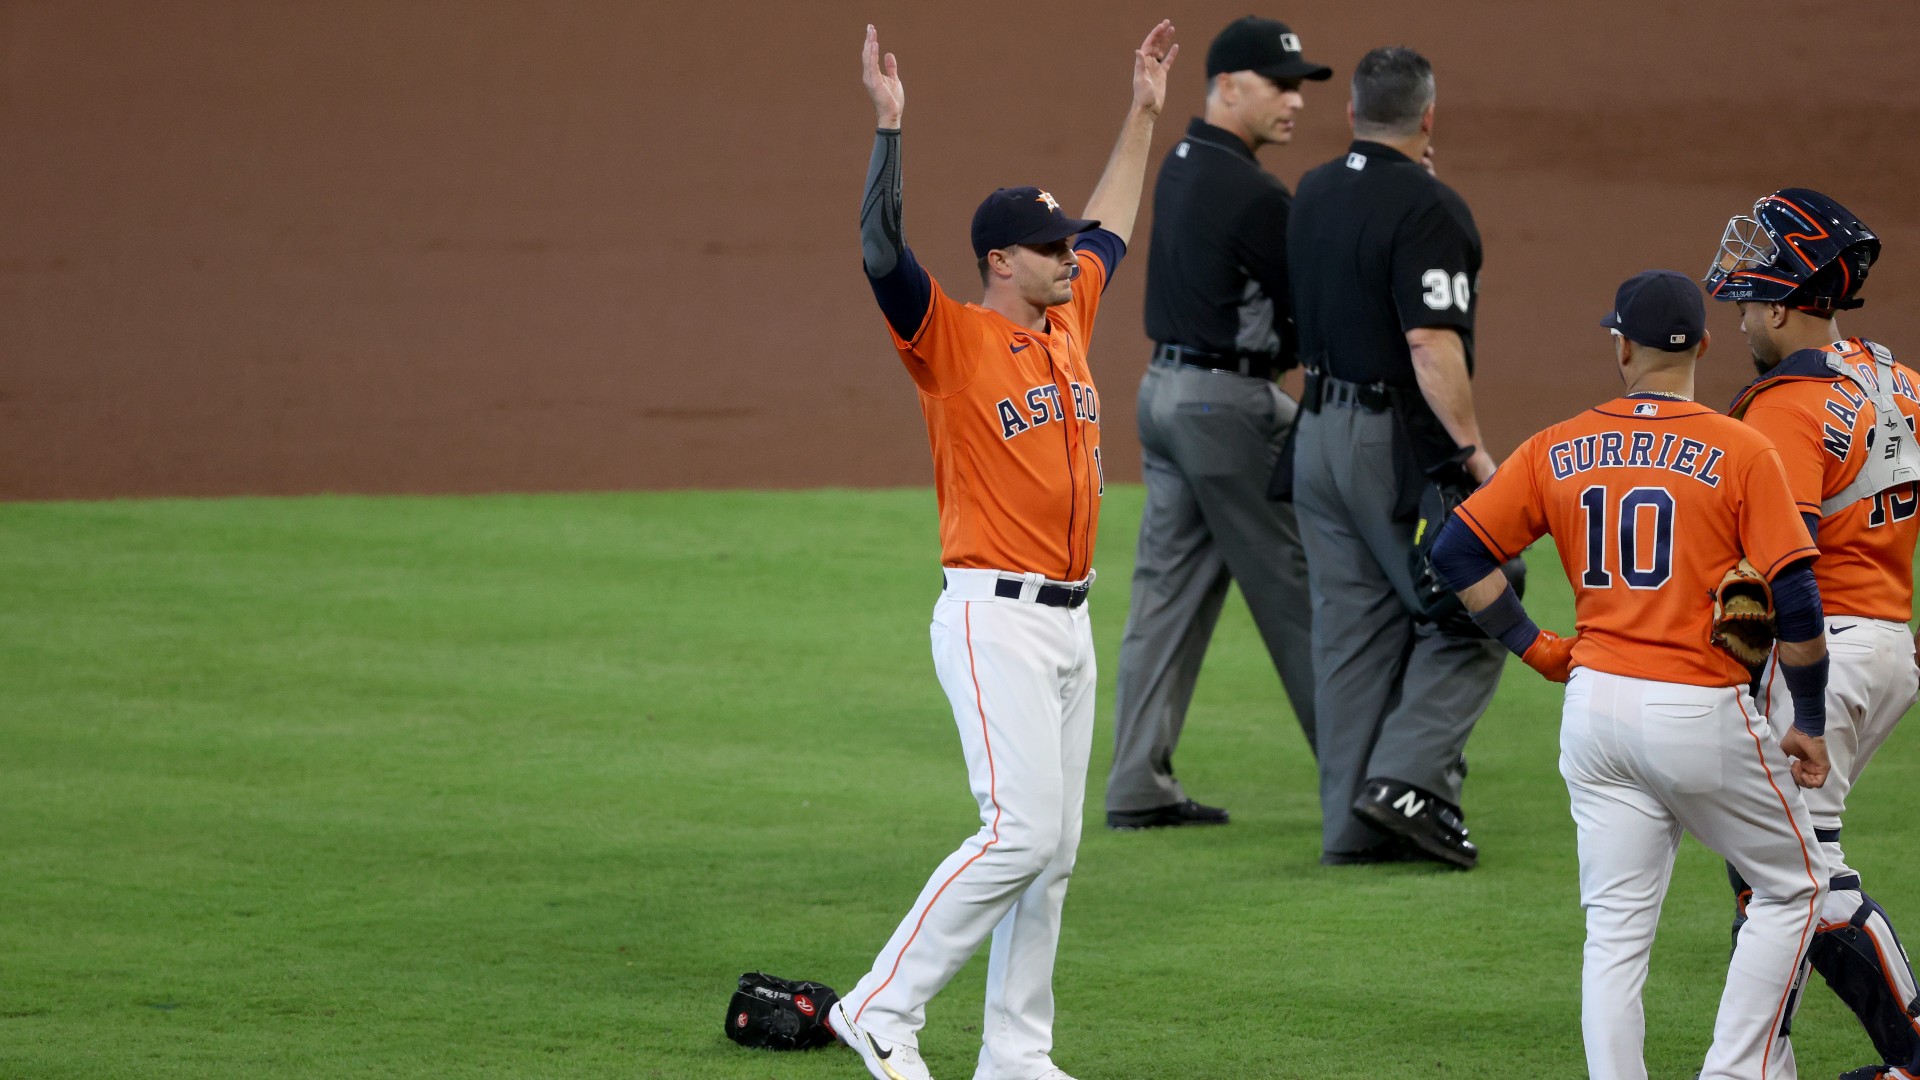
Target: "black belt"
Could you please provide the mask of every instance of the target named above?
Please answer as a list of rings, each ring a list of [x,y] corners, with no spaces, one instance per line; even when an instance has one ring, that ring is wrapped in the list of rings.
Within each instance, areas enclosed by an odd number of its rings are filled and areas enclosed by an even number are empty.
[[[1178,364],[1223,373],[1236,374],[1271,382],[1282,370],[1272,358],[1259,356],[1217,354],[1172,344],[1161,344],[1156,347],[1152,359],[1157,362]]]
[[[1033,601],[1046,606],[1075,609],[1086,603],[1091,583],[1077,587],[1046,584],[1040,585]],[[995,582],[995,597],[1019,600],[1026,582],[1016,579],[1000,578]]]
[[[1086,602],[1091,586],[1070,587],[1047,584],[1041,584],[1034,598],[1034,602],[1047,606],[1073,609],[1081,606]],[[1024,587],[1024,582],[1002,578],[995,583],[995,595],[1000,598],[1019,599]]]
[[[1374,412],[1389,411],[1410,397],[1418,394],[1417,388],[1403,388],[1381,383],[1356,383],[1319,374],[1316,378],[1319,404],[1335,404],[1353,406]]]

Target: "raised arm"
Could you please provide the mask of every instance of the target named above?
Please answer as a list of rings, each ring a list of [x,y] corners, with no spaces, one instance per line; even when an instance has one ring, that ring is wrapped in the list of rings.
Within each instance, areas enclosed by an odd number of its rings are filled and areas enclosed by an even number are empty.
[[[868,24],[862,54],[862,82],[876,111],[876,133],[865,184],[860,223],[863,265],[880,308],[899,338],[912,340],[927,316],[932,300],[932,283],[904,242],[900,122],[904,108],[904,92],[893,53],[881,54],[874,25]]]
[[[1131,103],[1119,136],[1102,175],[1081,216],[1099,220],[1103,228],[1119,236],[1123,242],[1129,240],[1136,219],[1154,125],[1164,105],[1167,73],[1180,48],[1173,42],[1174,26],[1163,19],[1148,35],[1134,55]]]
[[[900,131],[904,106],[904,92],[894,54],[880,54],[876,27],[868,24],[862,54],[862,81],[876,110],[876,137],[870,160],[861,214],[863,260],[868,276],[877,279],[891,272],[899,261],[904,245],[902,229],[902,181],[900,165]]]

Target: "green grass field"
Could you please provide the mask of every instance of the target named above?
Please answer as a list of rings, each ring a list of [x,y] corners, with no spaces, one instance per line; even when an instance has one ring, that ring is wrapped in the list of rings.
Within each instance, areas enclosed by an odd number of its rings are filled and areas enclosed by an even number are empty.
[[[932,495],[928,491],[0,505],[0,1078],[506,1077],[801,1078],[862,1076],[849,1052],[773,1055],[736,1049],[719,1031],[732,979],[751,968],[851,987],[932,868],[975,824],[955,734],[927,654],[926,623],[939,579]],[[1232,827],[1183,833],[1086,832],[1060,947],[1056,1059],[1082,1080],[1582,1076],[1577,976],[1582,935],[1567,798],[1556,771],[1557,690],[1515,663],[1472,743],[1467,813],[1484,853],[1481,869],[1320,868],[1313,767],[1243,607],[1233,601],[1212,650],[1178,764],[1196,794],[1232,808]],[[1705,1049],[1724,970],[1729,904],[1719,862],[1690,840],[1683,849],[1647,989],[1651,1074],[1689,1078]],[[1920,749],[1910,726],[1881,753],[1850,815],[1851,853],[1896,917],[1920,927],[1912,828],[1920,813]],[[1141,492],[1109,493],[1093,612],[1105,671],[1087,815],[1096,823],[1110,743],[1110,692]],[[933,1005],[922,1046],[937,1076],[966,1080],[977,1045],[983,955]],[[1872,1056],[1851,1018],[1822,988],[1797,1025],[1803,1077],[1829,1077]],[[1545,625],[1569,626],[1568,592],[1548,553],[1536,552],[1531,602]]]

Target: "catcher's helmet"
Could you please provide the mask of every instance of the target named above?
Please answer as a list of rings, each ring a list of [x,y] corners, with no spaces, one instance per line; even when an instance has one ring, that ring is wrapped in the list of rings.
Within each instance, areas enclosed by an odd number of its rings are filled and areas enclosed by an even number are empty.
[[[1864,303],[1855,296],[1880,252],[1881,242],[1856,216],[1831,198],[1807,188],[1786,188],[1755,201],[1751,214],[1730,218],[1704,284],[1715,300],[1775,302],[1819,312],[1857,308]]]

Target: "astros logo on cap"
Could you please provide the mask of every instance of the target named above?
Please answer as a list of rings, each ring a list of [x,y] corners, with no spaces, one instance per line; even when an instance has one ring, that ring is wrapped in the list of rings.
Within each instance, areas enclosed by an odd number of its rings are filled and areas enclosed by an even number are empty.
[[[1045,190],[1041,190],[1038,195],[1036,201],[1044,203],[1051,212],[1060,212],[1060,206],[1055,197]]]

